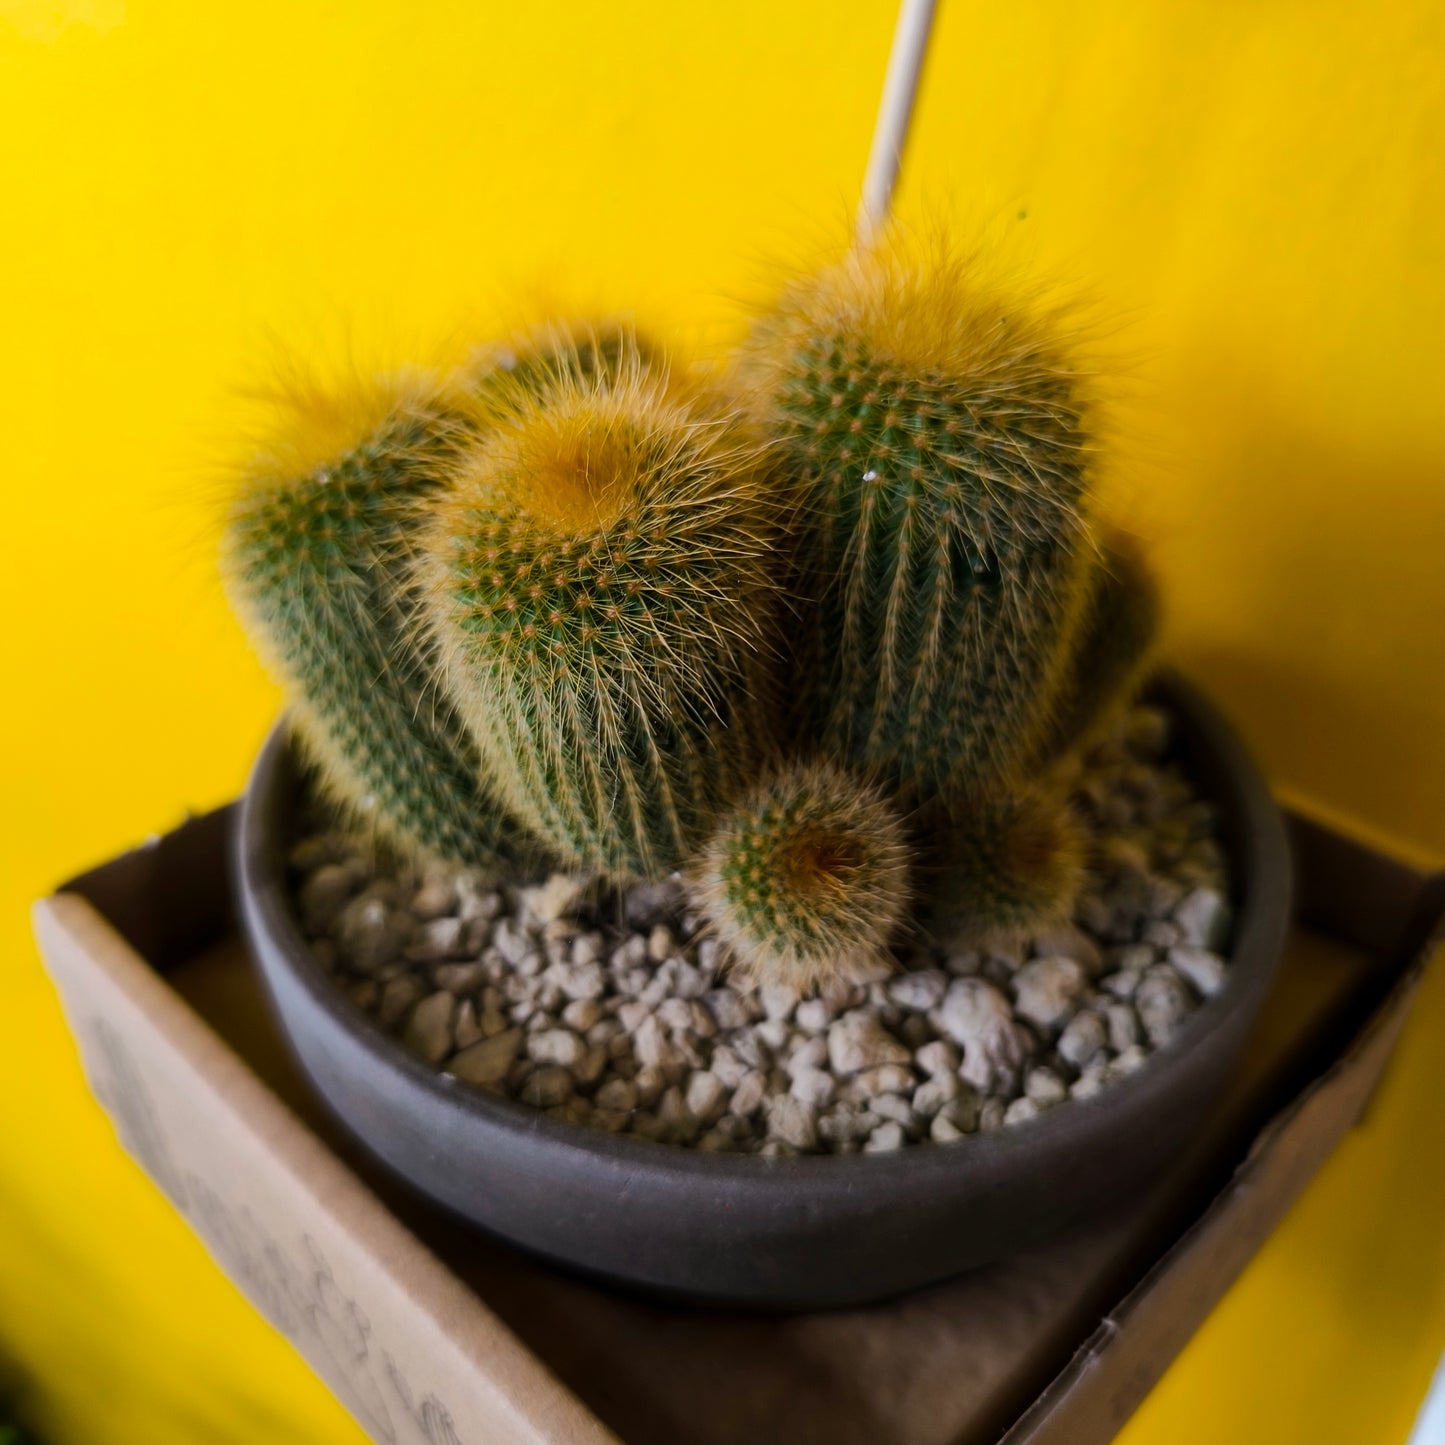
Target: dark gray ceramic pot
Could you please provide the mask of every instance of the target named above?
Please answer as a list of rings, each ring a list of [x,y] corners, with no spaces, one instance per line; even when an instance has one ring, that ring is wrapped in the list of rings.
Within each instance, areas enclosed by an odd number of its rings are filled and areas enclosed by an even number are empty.
[[[1261,778],[1227,725],[1191,687],[1168,678],[1158,698],[1175,716],[1179,756],[1203,793],[1219,806],[1235,878],[1236,925],[1230,981],[1147,1066],[1086,1101],[1072,1101],[1016,1127],[886,1154],[764,1159],[710,1154],[592,1131],[458,1082],[412,1056],[347,999],[311,957],[289,905],[284,866],[300,779],[284,731],[278,727],[260,755],[240,815],[235,875],[245,928],[294,1053],[324,1099],[360,1141],[415,1187],[471,1221],[553,1260],[645,1288],[693,1297],[766,1306],[834,1306],[888,1296],[981,1264],[1052,1232],[1149,1179],[1177,1151],[1220,1089],[1270,984],[1289,916],[1290,866],[1282,820]]]

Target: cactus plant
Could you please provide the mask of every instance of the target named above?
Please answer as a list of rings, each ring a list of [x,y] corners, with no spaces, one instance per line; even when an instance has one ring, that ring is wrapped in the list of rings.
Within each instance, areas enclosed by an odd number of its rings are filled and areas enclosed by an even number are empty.
[[[1149,670],[1160,624],[1159,590],[1140,546],[1130,538],[1111,536],[1103,542],[1101,560],[1095,565],[1087,612],[1046,736],[1041,741],[1037,759],[1044,766],[1061,757],[1075,757],[1107,725],[1110,719],[1136,695]]]
[[[457,455],[465,432],[456,403],[439,381],[413,376],[343,399],[304,391],[292,398],[290,424],[275,443],[257,457],[232,507],[225,535],[226,570],[233,598],[288,692],[294,725],[328,792],[379,836],[397,846],[469,865],[489,866],[513,854],[518,834],[482,789],[476,752],[454,712],[437,691],[430,659],[414,642],[413,601],[404,577],[412,509],[436,486],[440,469]]]
[[[415,619],[417,599],[407,568],[421,509],[464,450],[475,423],[466,393],[544,385],[559,375],[605,373],[620,353],[622,332],[615,326],[588,331],[553,328],[506,352],[492,351],[451,382],[418,371],[334,394],[313,386],[296,386],[283,400],[284,417],[275,438],[255,455],[231,508],[224,536],[225,567],[232,596],[288,692],[294,723],[327,791],[359,821],[396,846],[475,867],[512,859],[527,841],[485,786],[475,745],[438,687],[429,645]]]
[[[800,572],[810,595],[811,634],[800,646],[811,667],[816,722],[824,747],[894,780],[908,798],[993,791],[1016,782],[1050,726],[1086,603],[1091,542],[1085,517],[1090,412],[1077,365],[1050,314],[1009,302],[977,282],[966,263],[946,255],[916,258],[889,242],[864,249],[788,290],[749,343],[744,363],[766,423],[781,435],[794,472],[802,520]]]
[[[449,695],[474,736],[490,779],[510,809],[566,862],[593,867],[614,878],[657,876],[677,866],[729,793],[758,768],[767,742],[765,678],[777,597],[770,561],[774,519],[758,446],[738,418],[628,344],[610,371],[553,375],[537,387],[499,389],[480,404],[479,441],[437,501],[423,544],[427,611]]]
[[[775,983],[801,993],[827,981],[861,979],[887,959],[887,945],[907,914],[911,849],[898,810],[881,790],[831,763],[816,762],[788,765],[757,784],[730,810],[704,845],[690,871],[690,892],[730,955],[733,974],[746,984]]]
[[[1079,896],[1085,874],[1085,832],[1066,797],[1041,787],[1016,788],[991,799],[980,799],[960,809],[937,834],[940,847],[930,876],[925,921],[928,929],[943,946],[986,947],[1012,945],[1028,935],[1068,919]]]

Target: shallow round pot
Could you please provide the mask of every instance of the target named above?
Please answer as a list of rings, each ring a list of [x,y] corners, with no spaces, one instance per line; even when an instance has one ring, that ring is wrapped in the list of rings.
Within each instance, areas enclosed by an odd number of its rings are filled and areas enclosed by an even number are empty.
[[[1282,820],[1262,781],[1227,725],[1193,689],[1172,677],[1159,684],[1158,699],[1175,717],[1178,756],[1204,796],[1219,807],[1233,880],[1236,923],[1229,982],[1142,1068],[1089,1099],[1070,1101],[1030,1121],[958,1140],[880,1154],[779,1158],[711,1154],[593,1131],[462,1083],[411,1055],[347,998],[312,958],[291,910],[285,864],[301,779],[282,727],[265,744],[240,811],[235,874],[244,924],[283,1028],[304,1070],[341,1121],[386,1164],[436,1201],[521,1246],[563,1263],[654,1290],[766,1306],[834,1306],[892,1295],[986,1262],[1048,1234],[1148,1180],[1178,1151],[1221,1088],[1271,982],[1289,914],[1290,866]]]

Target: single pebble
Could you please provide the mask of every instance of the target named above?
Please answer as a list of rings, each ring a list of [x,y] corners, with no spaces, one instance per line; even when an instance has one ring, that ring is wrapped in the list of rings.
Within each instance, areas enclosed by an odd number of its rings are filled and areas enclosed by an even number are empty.
[[[884,1093],[874,1096],[869,1102],[869,1111],[878,1118],[898,1122],[906,1129],[916,1123],[916,1116],[912,1106],[908,1099],[899,1094]]]
[[[1228,966],[1221,956],[1203,947],[1180,945],[1169,950],[1168,961],[1194,988],[1204,998],[1212,998],[1222,990],[1228,981]]]
[[[964,1086],[954,1074],[941,1074],[918,1085],[912,1096],[912,1107],[917,1114],[931,1118],[958,1096]]]
[[[493,945],[507,962],[515,967],[521,964],[534,950],[533,939],[517,920],[503,917],[498,923],[493,933]]]
[[[1121,1053],[1135,1045],[1139,1040],[1139,1019],[1132,1006],[1127,1003],[1111,1003],[1104,1009],[1108,1033],[1108,1048],[1116,1053]]]
[[[512,1028],[473,1044],[457,1053],[447,1065],[447,1070],[461,1080],[478,1085],[495,1085],[505,1078],[520,1050],[523,1040],[522,1029]]]
[[[581,1034],[588,1034],[599,1023],[604,1021],[604,1013],[601,1003],[592,998],[574,998],[562,1010],[562,1020],[568,1027]],[[615,1032],[618,1027],[615,1020],[607,1020]],[[607,1038],[590,1042],[607,1042]]]
[[[404,956],[412,962],[435,962],[464,955],[464,921],[457,916],[441,916],[424,923],[406,947]]]
[[[789,1075],[793,1075],[800,1070],[825,1068],[828,1062],[829,1052],[826,1038],[818,1036],[800,1038],[784,1064],[784,1069]]]
[[[749,1068],[731,1048],[724,1044],[714,1049],[709,1068],[722,1080],[726,1087],[735,1088]]]
[[[1038,958],[1020,968],[1013,978],[1016,1011],[1020,1016],[1047,1034],[1058,1030],[1074,1013],[1086,983],[1085,973],[1081,965],[1072,959],[1058,956]]]
[[[455,881],[457,915],[467,922],[489,921],[497,917],[501,910],[502,902],[500,895],[494,890],[483,886],[478,878],[469,874],[460,874]]]
[[[790,1095],[771,1096],[766,1102],[768,1131],[770,1138],[783,1141],[796,1150],[803,1151],[814,1149],[817,1145],[816,1118],[815,1110]]]
[[[559,873],[551,875],[542,885],[522,889],[520,897],[523,910],[533,919],[543,925],[559,920],[573,909],[581,899],[587,886],[584,878]]]
[[[1032,1099],[1025,1096],[1014,1100],[1005,1109],[1002,1122],[1006,1125],[1012,1125],[1036,1117],[1040,1111],[1038,1104]]]
[[[685,1101],[688,1109],[693,1116],[705,1123],[709,1123],[723,1112],[727,1096],[726,1087],[716,1075],[706,1070],[697,1070],[690,1075],[686,1086]]]
[[[660,1098],[668,1083],[667,1078],[659,1068],[649,1065],[644,1065],[638,1069],[634,1081],[638,1094],[638,1098],[640,1106],[652,1106]]]
[[[1155,919],[1148,922],[1141,931],[1141,941],[1162,949],[1167,949],[1179,943],[1182,937],[1182,930],[1170,919]]]
[[[928,1076],[952,1075],[957,1071],[960,1061],[959,1053],[955,1046],[947,1040],[936,1039],[917,1049],[914,1056],[914,1064]]]
[[[573,1081],[569,1073],[562,1067],[537,1067],[527,1079],[521,1090],[521,1101],[538,1108],[550,1108],[561,1104],[569,1098],[573,1089]]]
[[[649,1006],[637,1000],[629,1000],[618,1007],[615,1017],[626,1033],[635,1033],[652,1015],[653,1011]]]
[[[910,1067],[902,1064],[885,1064],[866,1071],[856,1076],[855,1082],[866,1096],[887,1093],[910,1093],[918,1082]]]
[[[299,891],[297,902],[307,929],[320,932],[328,928],[362,881],[363,873],[354,863],[331,863],[317,869],[307,879]]]
[[[478,992],[486,983],[486,970],[480,962],[466,963],[444,963],[433,968],[432,975],[437,985],[459,998]]]
[[[821,998],[811,998],[798,1003],[794,1013],[794,1021],[799,1029],[810,1034],[818,1034],[827,1029],[834,1017],[835,1012],[829,1003]]]
[[[1064,1101],[1068,1096],[1068,1088],[1064,1081],[1054,1072],[1044,1067],[1030,1069],[1025,1079],[1025,1097],[1031,1101],[1040,1109],[1046,1109]]]
[[[1025,1041],[1013,1017],[1013,1011],[1004,995],[990,983],[978,978],[956,979],[950,986],[941,1007],[940,1023],[949,1036],[963,1048],[964,1057],[958,1073],[962,1079],[987,1094],[1016,1077],[1024,1062]]]
[[[422,991],[420,983],[412,976],[402,975],[389,980],[382,989],[378,1012],[379,1022],[388,1027],[393,1027],[400,1022],[420,996]]]
[[[828,1059],[835,1073],[851,1074],[889,1064],[902,1065],[910,1061],[911,1051],[886,1031],[876,1017],[866,1011],[858,1010],[843,1015],[830,1026],[827,1036]]]
[[[1103,954],[1096,941],[1077,926],[1065,925],[1050,930],[1035,937],[1032,944],[1038,957],[1056,956],[1071,960],[1079,964],[1086,976],[1095,977],[1102,971],[1104,964]]]
[[[826,1108],[832,1101],[837,1089],[837,1083],[832,1074],[822,1069],[811,1067],[804,1067],[793,1072],[790,1092],[793,1097],[814,1110]]]
[[[636,935],[626,938],[611,955],[609,959],[609,968],[616,973],[623,973],[631,969],[635,969],[647,960],[646,938]]]
[[[1142,975],[1142,971],[1130,969],[1108,974],[1100,982],[1100,987],[1114,998],[1122,1000],[1128,1000],[1133,998]]]
[[[450,993],[441,990],[420,1001],[412,1012],[403,1035],[403,1044],[432,1063],[437,1063],[453,1050],[452,1022],[457,1002]]]
[[[626,1114],[636,1108],[638,1103],[638,1090],[633,1082],[615,1077],[600,1086],[595,1096],[595,1103],[598,1109],[618,1112]]]
[[[1134,998],[1134,1006],[1149,1042],[1155,1048],[1161,1048],[1171,1040],[1182,1022],[1195,1008],[1195,999],[1183,979],[1170,965],[1156,965],[1143,974]]]
[[[887,997],[899,1007],[917,1013],[924,1013],[940,1005],[948,986],[948,977],[941,970],[931,969],[925,971],[905,972],[894,976],[885,986]]]
[[[1056,1046],[1059,1057],[1076,1069],[1081,1069],[1107,1045],[1108,1031],[1105,1020],[1091,1010],[1085,1009],[1076,1014],[1063,1029]]]
[[[527,1042],[527,1054],[535,1063],[555,1066],[570,1070],[580,1063],[586,1053],[587,1047],[578,1035],[565,1028],[542,1029],[531,1035]]]
[[[486,1036],[478,1021],[474,1001],[470,998],[465,998],[459,1003],[453,1025],[453,1038],[455,1047],[459,1050],[464,1049],[477,1042]]]
[[[1231,930],[1231,910],[1228,901],[1218,889],[1207,887],[1197,887],[1188,893],[1174,909],[1173,921],[1180,931],[1182,943],[1214,952],[1220,952],[1228,942]]]
[[[903,1126],[895,1121],[889,1121],[881,1124],[872,1131],[863,1147],[863,1152],[870,1153],[892,1152],[903,1147],[906,1141]]]
[[[931,1118],[929,1128],[929,1136],[932,1142],[942,1144],[964,1137],[965,1131],[961,1129],[945,1114],[939,1113]]]
[[[985,1100],[980,1107],[977,1127],[980,1132],[987,1132],[1001,1127],[1005,1121],[1006,1107],[1002,1099],[994,1097]]]
[[[677,1044],[669,1038],[664,1026],[656,1016],[648,1016],[633,1034],[634,1053],[642,1065],[657,1067],[668,1073],[683,1063],[684,1056]]]
[[[607,986],[606,973],[600,962],[577,963],[569,961],[552,967],[550,975],[563,995],[571,1000],[596,1000],[603,997]]]
[[[744,1118],[752,1115],[762,1106],[766,1093],[766,1080],[764,1075],[757,1071],[751,1071],[743,1075],[732,1095],[728,1107],[728,1113]]]
[[[746,1027],[750,1020],[748,1011],[743,1000],[733,988],[721,988],[708,991],[702,997],[702,1004],[709,1011],[717,1028],[726,1032]]]
[[[783,985],[770,982],[762,985],[758,991],[767,1021],[783,1021],[790,1018],[798,1001],[798,996],[796,991]]]

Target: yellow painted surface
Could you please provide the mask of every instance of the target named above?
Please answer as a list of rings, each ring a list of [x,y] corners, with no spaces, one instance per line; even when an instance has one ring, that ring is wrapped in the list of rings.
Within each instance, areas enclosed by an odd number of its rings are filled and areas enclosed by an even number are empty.
[[[358,1433],[122,1157],[91,1102],[26,932],[23,905],[68,872],[235,793],[276,701],[220,602],[211,561],[217,475],[244,420],[237,394],[279,349],[386,357],[518,311],[522,293],[628,304],[659,322],[726,336],[778,263],[843,233],[859,179],[891,20],[892,0],[323,4],[280,0],[216,7],[161,0],[0,0],[0,486],[3,490],[0,914],[5,932],[0,1021],[0,1342],[40,1380],[48,1421],[60,1443],[352,1442]],[[1229,706],[1277,782],[1428,852],[1445,853],[1445,376],[1445,26],[1434,0],[983,2],[946,0],[901,203],[1019,239],[1037,270],[1082,285],[1131,363],[1124,484],[1157,540],[1174,604],[1174,650]],[[1434,977],[1369,1125],[1351,1138],[1125,1433],[1127,1445],[1258,1440],[1336,1445],[1401,1441],[1445,1337],[1445,1099],[1436,1041],[1445,1031],[1445,977]]]

